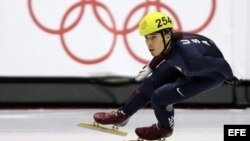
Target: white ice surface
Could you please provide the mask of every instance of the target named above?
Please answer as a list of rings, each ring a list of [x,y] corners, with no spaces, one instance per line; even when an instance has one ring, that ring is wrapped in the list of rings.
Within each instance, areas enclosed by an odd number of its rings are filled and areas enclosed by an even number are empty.
[[[148,126],[156,122],[156,119],[152,110],[150,109],[144,109],[139,111],[132,117],[127,125],[121,129],[129,132],[128,136],[124,137],[96,131],[76,126],[81,121],[89,122],[93,121],[92,117],[95,112],[100,111],[111,111],[116,109],[33,109],[29,110],[0,110],[0,141],[122,141],[126,139],[137,139],[134,130],[137,127]],[[245,109],[241,110],[237,109],[219,109],[215,110],[207,109],[175,109],[175,127],[174,134],[170,137],[169,141],[223,141],[223,126],[226,124],[250,124],[250,109]]]

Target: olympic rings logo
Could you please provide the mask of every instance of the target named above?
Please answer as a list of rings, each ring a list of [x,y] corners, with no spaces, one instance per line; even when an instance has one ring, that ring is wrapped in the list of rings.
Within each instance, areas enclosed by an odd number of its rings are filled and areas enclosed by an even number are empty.
[[[28,5],[29,13],[34,23],[42,30],[50,34],[54,34],[59,36],[61,44],[66,53],[74,60],[82,64],[96,64],[100,63],[109,58],[113,51],[117,40],[117,36],[122,36],[126,49],[131,56],[137,61],[143,64],[145,64],[149,61],[142,58],[133,51],[129,43],[128,38],[128,34],[137,30],[139,21],[143,17],[139,17],[138,22],[131,27],[128,27],[130,21],[133,15],[139,10],[144,8],[144,16],[149,12],[149,7],[155,6],[158,11],[162,11],[162,9],[166,10],[174,17],[172,17],[175,21],[177,27],[176,31],[182,31],[182,26],[180,20],[174,10],[170,7],[164,3],[159,0],[152,1],[146,0],[135,7],[130,11],[124,22],[123,29],[119,30],[118,29],[113,15],[110,11],[107,6],[99,1],[95,0],[80,0],[69,7],[64,14],[60,23],[59,29],[54,29],[47,27],[40,22],[37,18],[34,12],[32,4],[32,0],[28,0]],[[94,59],[85,59],[74,54],[66,43],[64,34],[70,31],[78,25],[82,18],[86,5],[92,6],[92,10],[98,21],[106,30],[113,34],[113,40],[111,46],[107,52],[102,56],[98,57]],[[216,0],[211,0],[212,5],[209,15],[202,25],[197,28],[187,32],[197,33],[202,31],[208,26],[215,14],[216,6]],[[70,25],[66,26],[66,21],[70,14],[77,8],[81,8],[80,9],[77,17]],[[108,25],[102,18],[98,12],[97,8],[102,8],[108,15],[111,21],[111,26]]]

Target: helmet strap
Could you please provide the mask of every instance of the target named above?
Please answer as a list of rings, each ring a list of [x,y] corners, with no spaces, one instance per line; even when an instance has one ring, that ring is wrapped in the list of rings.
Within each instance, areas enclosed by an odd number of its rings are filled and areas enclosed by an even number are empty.
[[[164,36],[166,35],[164,31],[163,31],[159,34],[161,34],[163,40],[164,48],[162,52],[161,51],[160,56],[162,56],[164,58],[168,58],[169,55],[168,55],[171,49],[171,46],[168,45],[172,42],[170,40],[166,45],[166,41]]]

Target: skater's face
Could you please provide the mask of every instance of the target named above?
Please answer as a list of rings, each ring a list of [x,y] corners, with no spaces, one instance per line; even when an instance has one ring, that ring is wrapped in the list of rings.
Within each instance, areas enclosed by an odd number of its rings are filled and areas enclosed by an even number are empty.
[[[146,35],[145,38],[146,43],[150,53],[151,53],[152,56],[156,56],[161,55],[159,54],[163,51],[164,47],[164,44],[163,39],[160,33],[151,33],[153,34]],[[168,34],[167,34],[164,36],[166,44],[170,41],[171,36]]]

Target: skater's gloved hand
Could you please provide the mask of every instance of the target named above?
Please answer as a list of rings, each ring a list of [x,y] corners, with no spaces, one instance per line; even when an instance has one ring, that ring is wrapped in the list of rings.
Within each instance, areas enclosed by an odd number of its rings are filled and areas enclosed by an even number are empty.
[[[147,65],[143,67],[143,69],[139,72],[140,73],[136,75],[135,79],[137,82],[141,82],[142,81],[152,72],[151,68]]]
[[[228,80],[226,80],[226,83],[230,84],[234,86],[238,86],[240,84],[240,80],[236,77],[234,76],[232,79]]]

